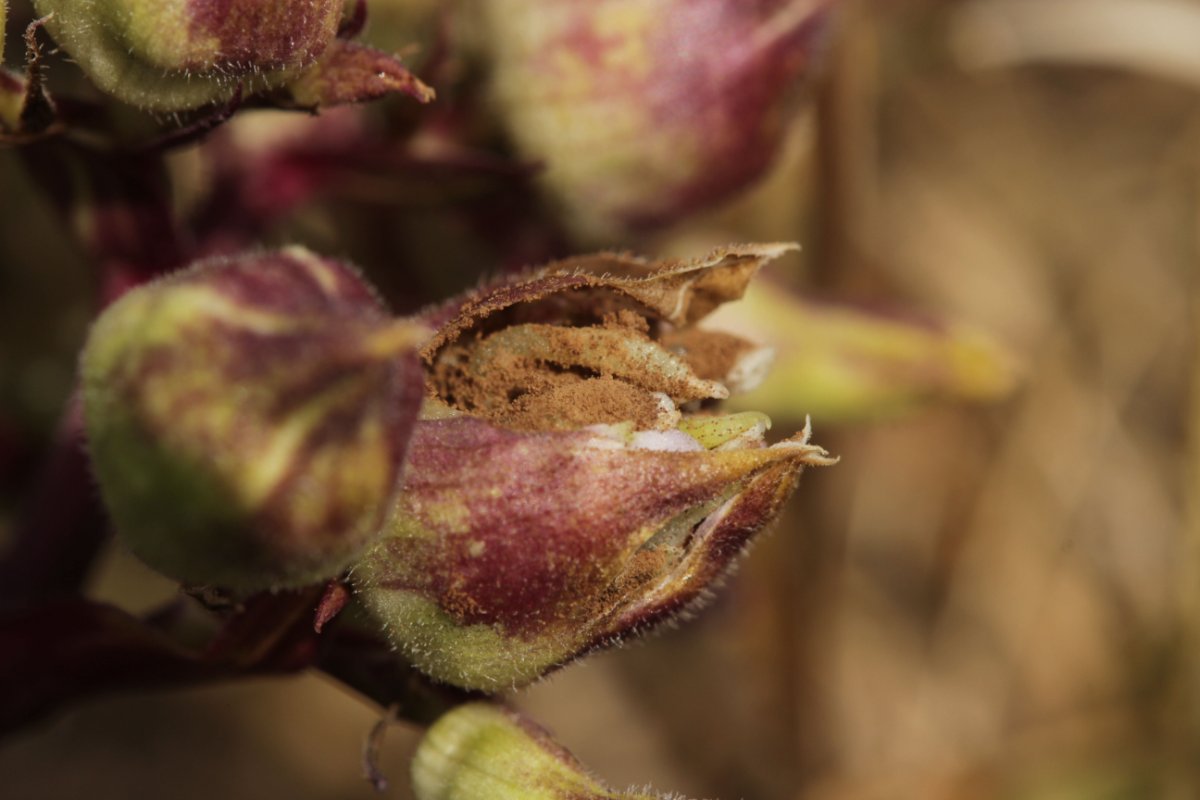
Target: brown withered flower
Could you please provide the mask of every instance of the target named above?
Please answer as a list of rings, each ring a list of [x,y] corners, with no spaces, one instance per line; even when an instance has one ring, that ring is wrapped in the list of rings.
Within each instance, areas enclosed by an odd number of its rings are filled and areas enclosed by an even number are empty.
[[[698,261],[651,263],[619,254],[573,259],[478,292],[438,313],[439,331],[423,351],[431,397],[414,431],[402,493],[380,540],[352,571],[361,597],[406,657],[435,678],[461,686],[493,691],[529,682],[554,667],[666,620],[695,604],[779,510],[805,465],[831,463],[824,450],[808,443],[809,431],[768,447],[763,440],[770,421],[762,414],[715,415],[707,407],[733,390],[749,388],[765,371],[770,355],[745,340],[695,326],[714,307],[739,297],[760,265],[790,248],[786,245],[729,247]]]

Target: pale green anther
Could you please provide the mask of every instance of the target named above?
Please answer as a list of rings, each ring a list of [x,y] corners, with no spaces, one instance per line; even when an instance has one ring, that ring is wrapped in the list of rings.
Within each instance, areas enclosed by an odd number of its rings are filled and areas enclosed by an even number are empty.
[[[415,755],[412,768],[413,787],[417,800],[657,800],[658,796],[637,792],[615,792],[593,778],[573,756],[551,740],[543,730],[509,710],[487,703],[470,703],[447,713],[428,730]]]
[[[709,451],[745,436],[756,436],[761,439],[763,433],[771,427],[771,420],[766,414],[752,411],[720,416],[708,416],[686,417],[681,420],[677,427],[695,439]]]
[[[7,8],[7,0],[0,0],[0,68],[2,68],[2,63],[4,52],[4,33],[6,24]]]

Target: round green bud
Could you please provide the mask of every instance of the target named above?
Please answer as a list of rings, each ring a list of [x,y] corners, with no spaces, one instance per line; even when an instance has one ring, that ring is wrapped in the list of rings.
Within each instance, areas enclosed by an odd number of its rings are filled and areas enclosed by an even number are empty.
[[[340,0],[108,0],[34,0],[37,13],[49,17],[45,27],[99,88],[133,105],[160,111],[179,111],[229,100],[240,88],[250,94],[283,85],[314,63],[334,40],[344,5]]]
[[[590,774],[576,758],[553,740],[545,730],[515,711],[486,703],[471,703],[459,707],[442,716],[428,731],[419,745],[413,761],[412,778],[416,800],[662,800],[662,796],[640,791],[619,792],[610,789]]]
[[[591,0],[479,0],[470,7],[477,10],[480,44],[490,64],[490,94],[516,148],[525,158],[545,165],[538,181],[576,234],[589,240],[620,241],[637,232],[664,226],[729,198],[761,178],[779,153],[798,85],[809,70],[835,0],[704,0]]]
[[[426,331],[410,323],[391,319],[369,287],[351,269],[298,248],[203,263],[129,292],[105,311],[94,326],[82,356],[82,388],[89,449],[103,497],[121,539],[149,565],[181,581],[249,591],[313,583],[336,575],[375,537],[394,494],[421,391],[421,371],[414,351]]]

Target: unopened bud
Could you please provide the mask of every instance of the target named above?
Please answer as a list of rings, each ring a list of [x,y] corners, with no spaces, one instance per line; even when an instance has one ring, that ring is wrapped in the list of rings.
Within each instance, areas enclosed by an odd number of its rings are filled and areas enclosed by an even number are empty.
[[[414,757],[412,771],[413,788],[417,800],[661,800],[661,796],[642,792],[618,792],[610,789],[593,777],[575,757],[554,741],[546,731],[515,711],[485,703],[471,703],[459,707],[441,717],[425,734]]]
[[[47,29],[99,88],[131,104],[159,111],[191,109],[231,99],[239,92],[249,95],[283,87],[303,78],[303,84],[289,102],[313,106],[368,99],[392,91],[402,91],[426,101],[432,93],[404,70],[393,57],[338,41],[336,36],[344,5],[343,0],[114,0],[34,0],[38,12],[47,17]]]
[[[766,411],[777,419],[793,419],[809,412],[825,420],[850,421],[891,416],[937,403],[967,401],[995,402],[1013,391],[1020,382],[1022,369],[1019,360],[1006,347],[980,330],[934,318],[919,317],[889,309],[860,308],[807,300],[779,285],[761,284],[750,287],[743,302],[720,310],[714,323],[770,343],[776,353],[774,368],[756,390],[732,403],[734,407]]]
[[[797,83],[809,67],[832,0],[640,0],[480,0],[481,39],[493,68],[492,92],[516,146],[526,158],[545,164],[544,186],[577,233],[592,239],[613,240],[632,230],[661,226],[730,196],[762,176],[779,149]]]
[[[82,358],[83,395],[90,452],[102,493],[120,536],[136,554],[160,571],[182,581],[249,590],[312,583],[335,575],[375,537],[394,492],[422,386],[415,351],[426,331],[412,323],[392,320],[369,288],[351,269],[298,248],[200,264],[128,293],[103,313],[91,333]]]

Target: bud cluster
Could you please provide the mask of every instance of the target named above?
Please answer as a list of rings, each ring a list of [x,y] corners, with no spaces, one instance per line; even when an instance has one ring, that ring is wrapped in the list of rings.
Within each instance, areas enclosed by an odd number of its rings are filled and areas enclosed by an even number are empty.
[[[727,247],[697,261],[655,263],[612,253],[570,260],[494,283],[416,319],[393,319],[356,271],[297,247],[201,263],[127,293],[100,315],[82,356],[82,390],[92,463],[113,522],[128,546],[146,562],[178,580],[249,592],[326,581],[348,571],[365,616],[413,666],[440,682],[490,693],[525,684],[581,655],[652,627],[695,605],[780,509],[805,466],[833,463],[824,450],[809,443],[809,429],[769,447],[763,437],[771,421],[761,413],[716,414],[711,404],[757,383],[771,354],[740,338],[696,325],[720,304],[739,298],[757,270],[789,245]],[[534,725],[496,705],[470,704],[449,713],[431,728],[414,761],[414,784],[420,800],[521,797],[649,800],[649,794],[612,792]]]
[[[129,293],[101,315],[82,357],[83,393],[93,464],[115,524],[132,550],[159,570],[184,581],[253,590],[318,582],[349,569],[360,600],[402,655],[425,673],[458,687],[496,691],[526,683],[587,652],[653,626],[694,605],[779,510],[804,466],[832,462],[821,448],[808,444],[809,430],[769,447],[763,439],[771,421],[760,413],[716,414],[709,406],[761,378],[771,354],[735,336],[696,326],[716,306],[739,297],[758,268],[789,245],[728,247],[698,261],[654,263],[611,253],[565,261],[478,290],[416,321],[392,319],[355,271],[297,248],[201,264]]]

